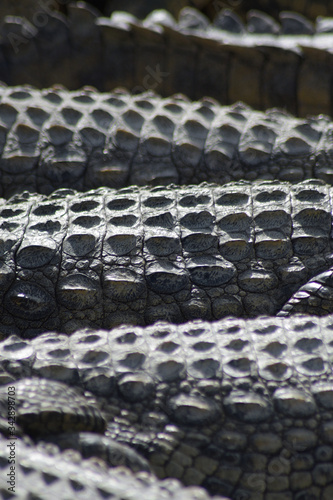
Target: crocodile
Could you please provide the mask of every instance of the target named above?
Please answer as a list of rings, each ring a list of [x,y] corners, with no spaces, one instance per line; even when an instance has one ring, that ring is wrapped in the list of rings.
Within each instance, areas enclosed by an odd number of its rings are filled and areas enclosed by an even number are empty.
[[[69,91],[56,87],[40,90],[28,86],[12,87],[2,86],[0,90],[0,195],[7,198],[16,193],[26,190],[48,194],[58,188],[68,187],[84,191],[98,186],[123,187],[128,185],[197,184],[204,181],[222,184],[234,180],[276,179],[295,182],[310,178],[318,178],[333,184],[333,122],[327,117],[298,119],[280,110],[272,109],[264,113],[256,111],[241,103],[225,107],[212,99],[204,98],[194,103],[179,95],[163,99],[152,91],[134,95],[120,89],[109,93],[100,93],[87,87],[77,91]]]
[[[303,310],[325,315],[331,311],[331,188],[316,180],[294,185],[266,182],[221,186],[208,185],[146,189],[130,188],[118,192],[102,189],[83,195],[65,189],[48,197],[25,193],[8,201],[1,200],[1,288],[2,292],[1,336],[17,333],[31,338],[48,328],[69,333],[81,326],[108,327],[125,322],[145,324],[165,316],[177,323],[195,317],[216,319],[230,312],[246,316],[266,313],[286,315]],[[77,332],[71,337],[47,333],[50,343],[79,341],[71,355],[64,349],[53,350],[42,370],[45,376],[54,370],[61,390],[71,392],[79,377],[101,401],[101,411],[109,416],[105,435],[77,433],[53,436],[56,445],[79,449],[114,450],[114,439],[122,446],[132,445],[145,455],[157,477],[174,476],[236,499],[311,498],[326,500],[332,498],[332,399],[330,318],[269,318],[252,321],[228,320],[212,332],[216,324],[155,325],[146,331],[134,326],[122,328],[120,369],[115,377],[104,364],[111,351],[117,359],[117,342],[95,352],[90,344],[102,337],[107,343],[112,332]],[[142,22],[132,16],[116,13],[109,21],[82,4],[68,6],[68,17],[50,13],[47,24],[39,27],[19,18],[6,18],[1,29],[0,78],[10,84],[32,83],[40,87],[59,82],[73,89],[88,83],[104,91],[120,83],[137,93],[151,86],[164,95],[184,91],[194,100],[206,93],[226,104],[242,98],[257,108],[280,105],[301,116],[311,113],[332,113],[331,68],[331,20],[320,20],[314,25],[294,13],[281,15],[281,27],[263,14],[251,13],[245,26],[230,10],[219,15],[213,24],[193,10],[182,11],[178,21],[159,11]],[[153,494],[146,481],[142,490],[130,474],[123,482],[117,475],[112,485],[84,462],[61,465],[64,455],[55,450],[55,458],[20,439],[20,471],[26,475],[18,494],[42,497],[45,483],[47,499],[57,479],[83,495],[122,495],[130,480],[136,498],[139,491],[150,500]],[[2,379],[25,393],[29,384],[41,390],[42,399],[35,396],[19,405],[20,416],[33,407],[33,419],[45,415],[45,405],[55,411],[54,381],[36,381],[30,371],[32,358],[20,363],[18,351],[28,343],[11,336],[4,350],[15,353],[13,359],[4,361]],[[44,137],[30,120],[44,120],[39,105],[7,140],[7,122],[2,129],[5,144],[14,168],[29,167],[37,159],[45,144],[33,148],[33,136]],[[318,137],[311,124],[330,122],[322,117],[304,124],[294,122],[297,137],[288,143],[293,151]],[[152,331],[148,342],[140,342],[139,351],[130,351],[139,332]],[[65,402],[56,418],[57,424],[74,419]],[[197,498],[177,483],[169,497]],[[71,128],[62,122],[51,130],[56,140]],[[153,488],[157,499],[162,495],[163,485],[156,481]],[[201,127],[194,149],[202,156]],[[199,336],[207,332],[185,352],[188,338]],[[75,365],[84,342],[89,346],[79,364]],[[9,121],[17,108],[4,105]],[[263,334],[277,333],[264,347]],[[142,399],[151,405],[152,412],[144,414]],[[63,371],[62,355],[70,362]],[[148,351],[149,363],[140,371]],[[263,368],[266,352],[272,357]],[[20,383],[14,378],[24,374],[25,379]],[[60,147],[55,149],[63,166]],[[311,171],[315,164],[307,153]],[[65,494],[55,487],[57,498]],[[256,348],[261,354],[252,362]],[[90,411],[99,419],[95,405]],[[257,151],[257,138],[250,145]],[[304,157],[292,166],[302,166]],[[232,349],[239,355],[230,360]],[[129,449],[121,449],[128,460]],[[33,470],[35,479],[25,478]],[[162,340],[158,346],[151,338]],[[78,396],[73,399],[74,413]],[[326,138],[326,129],[318,133]],[[323,156],[329,157],[328,145]]]
[[[148,325],[162,318],[177,323],[197,318],[214,320],[228,316],[253,317],[263,314],[290,314],[302,312],[323,315],[333,312],[332,187],[319,180],[309,180],[297,184],[275,181],[237,182],[224,185],[206,184],[187,186],[128,187],[119,190],[103,188],[82,193],[62,188],[48,196],[25,192],[0,202],[0,235],[1,263],[0,271],[1,327],[3,334],[14,332],[30,337],[52,329],[69,333],[82,326],[109,328],[121,323]]]
[[[16,394],[16,414],[24,432],[46,446],[43,435],[36,437],[36,429],[43,430],[48,397],[39,395],[38,387],[70,384],[69,391],[81,391],[87,401],[96,398],[99,410],[107,419],[103,439],[112,439],[139,452],[147,459],[152,470],[159,478],[176,477],[187,485],[202,485],[212,494],[255,500],[310,498],[315,500],[332,499],[333,483],[333,418],[333,383],[332,372],[333,350],[333,316],[318,317],[303,315],[290,318],[262,317],[250,320],[233,319],[215,322],[194,321],[181,325],[160,322],[150,327],[121,326],[110,331],[85,329],[69,335],[54,333],[47,333],[28,341],[13,335],[0,343],[0,362],[2,385],[0,399],[2,407],[7,404],[9,386]],[[59,432],[66,432],[72,420],[67,416],[75,405],[68,398],[63,402],[64,396],[55,406],[52,395],[49,399]],[[28,412],[37,416],[33,432],[29,426]],[[66,447],[66,433],[51,440]]]
[[[230,12],[217,16],[217,23],[213,24],[198,11],[188,8],[182,10],[177,21],[165,11],[155,11],[143,21],[128,13],[116,12],[109,18],[99,17],[81,3],[68,5],[68,17],[52,12],[45,26],[37,27],[20,17],[6,17],[0,29],[0,79],[10,85],[30,84],[43,88],[57,83],[74,90],[85,85],[92,85],[101,91],[110,91],[119,84],[137,93],[151,88],[165,97],[180,91],[195,100],[205,95],[218,99],[223,104],[230,104],[240,99],[256,109],[278,106],[303,117],[308,114],[333,113],[332,88],[332,58],[331,51],[333,36],[332,22],[326,19],[318,21],[316,25],[298,18],[296,13],[286,14],[280,32],[276,33],[275,24],[266,19],[265,15],[258,13],[251,18],[249,29],[245,29],[240,33],[229,27]],[[285,25],[290,27],[285,35]]]

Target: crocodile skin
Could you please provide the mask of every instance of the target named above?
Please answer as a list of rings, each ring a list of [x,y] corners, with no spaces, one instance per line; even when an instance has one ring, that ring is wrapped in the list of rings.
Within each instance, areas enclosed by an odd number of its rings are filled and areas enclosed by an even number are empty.
[[[223,8],[228,7],[234,14],[238,14],[244,18],[252,13],[250,9],[257,9],[277,18],[280,14],[281,17],[281,11],[294,11],[314,20],[319,16],[333,16],[333,4],[332,0],[211,0],[204,11],[212,18],[215,18],[217,12]]]
[[[101,93],[88,89],[72,92],[57,88],[41,90],[27,87],[4,87],[0,88],[0,195],[6,198],[25,189],[48,194],[61,186],[85,190],[101,186],[122,187],[129,184],[196,184],[204,181],[223,183],[233,180],[245,179],[252,180],[259,178],[285,180],[295,182],[310,178],[320,178],[329,183],[333,183],[333,123],[326,117],[296,119],[283,111],[273,110],[261,113],[239,103],[229,107],[222,107],[212,99],[203,99],[194,103],[179,95],[163,99],[150,91],[136,96],[120,90],[109,93]]]
[[[130,14],[114,13],[110,19],[99,17],[79,3],[68,6],[69,14],[67,18],[50,13],[47,24],[37,29],[20,18],[6,18],[1,28],[2,39],[0,43],[0,79],[11,85],[29,83],[42,88],[58,82],[73,90],[85,85],[93,85],[100,90],[111,90],[119,84],[137,93],[151,88],[165,96],[181,91],[194,100],[206,95],[216,98],[223,104],[230,104],[237,100],[243,100],[253,107],[263,109],[279,105],[299,115],[333,112],[331,73],[332,61],[331,51],[333,36],[331,22],[320,22],[316,28],[310,23],[289,23],[292,34],[261,33],[235,33],[210,24],[206,18],[196,11],[187,9],[177,22],[165,11],[155,11],[142,22]]]
[[[309,498],[330,500],[333,489],[332,461],[333,451],[333,383],[332,372],[333,350],[333,317],[296,316],[288,319],[263,317],[253,320],[232,319],[213,323],[198,321],[178,326],[162,322],[146,328],[123,326],[111,331],[78,330],[71,336],[48,333],[28,342],[14,336],[0,343],[0,363],[3,384],[19,387],[19,379],[37,377],[62,380],[92,392],[108,418],[106,436],[136,448],[147,457],[152,469],[160,478],[174,476],[189,484],[201,484],[210,491],[231,497],[257,500]],[[33,398],[27,398],[26,409],[34,403]],[[41,403],[38,396],[34,409]],[[7,395],[5,386],[1,393]]]
[[[114,190],[102,188],[84,193],[61,189],[48,196],[24,193],[0,204],[1,279],[1,326],[3,333],[18,332],[25,336],[34,336],[48,329],[70,332],[85,326],[110,328],[123,322],[142,325],[165,319],[178,323],[194,318],[217,319],[227,316],[252,317],[262,314],[276,314],[286,305],[285,314],[294,311],[287,302],[301,287],[314,280],[319,284],[311,299],[305,306],[310,313],[322,315],[332,312],[332,198],[332,188],[321,181],[311,180],[296,184],[271,181],[230,183],[224,186],[204,184],[198,186],[141,188],[135,187]]]
[[[117,469],[107,470],[100,465],[88,460],[81,460],[64,453],[55,452],[51,453],[42,448],[38,449],[29,446],[18,440],[15,444],[15,452],[20,459],[17,463],[13,483],[15,483],[15,493],[10,497],[20,500],[29,500],[33,499],[46,500],[56,499],[69,500],[103,500],[108,497],[117,500],[131,500],[142,498],[149,500],[158,500],[162,498],[166,500],[207,500],[212,498],[201,488],[193,487],[185,488],[178,481],[172,480],[157,481],[153,476],[146,474],[133,475],[124,469]],[[5,448],[10,441],[0,438],[0,494],[7,496],[10,486],[7,482],[6,474],[9,472],[8,459],[9,448]],[[229,499],[215,496],[214,500],[227,500]]]
[[[157,483],[129,444],[143,454],[158,477],[179,477],[186,484],[201,484],[211,491],[229,495],[234,500],[331,500],[333,495],[332,462],[332,320],[306,317],[289,320],[278,318],[246,322],[231,319],[219,324],[154,325],[147,330],[129,326],[115,332],[77,332],[71,337],[49,333],[29,343],[11,336],[3,345],[1,382],[15,384],[21,437],[18,443],[19,495],[23,498],[87,498],[107,496],[126,498],[131,484],[130,498],[207,498],[207,494],[181,489],[179,483]],[[283,316],[303,310],[325,315],[332,310],[331,188],[314,181],[293,187],[285,184],[240,184],[221,194],[217,186],[122,191],[109,200],[106,188],[83,196],[67,190],[47,198],[25,194],[7,202],[1,199],[1,337],[14,332],[33,337],[46,327],[71,332],[81,326],[110,326],[124,321],[143,324],[167,317],[176,322],[195,317],[215,319],[227,314],[254,315],[264,311]],[[30,82],[42,87],[59,81],[72,88],[91,83],[103,90],[121,82],[136,93],[151,87],[166,95],[179,90],[195,99],[208,93],[226,103],[242,98],[256,107],[282,105],[300,115],[332,111],[331,69],[332,21],[324,18],[314,24],[296,14],[280,14],[280,24],[260,13],[249,13],[246,26],[229,10],[218,15],[212,25],[204,16],[186,8],[176,22],[165,13],[155,13],[142,23],[133,17],[117,13],[108,21],[81,4],[68,7],[68,18],[51,13],[42,27],[14,18],[5,20],[1,28],[0,77],[10,84]],[[85,157],[108,136],[99,130],[88,146],[71,139],[78,132],[72,107],[45,133],[38,128],[48,111],[32,105],[22,121],[15,122],[16,106],[2,106],[1,129],[4,151],[1,163],[4,197],[13,193],[12,186],[26,177],[29,189],[49,190],[59,175],[63,186],[78,165],[78,181],[91,188],[96,171],[88,170]],[[314,175],[330,180],[328,118],[303,123],[292,121],[292,137],[278,131],[287,145],[275,166],[265,123],[247,138],[245,170],[260,157],[260,174],[252,177],[278,175],[282,180],[292,159],[291,181]],[[197,118],[181,123],[181,145],[158,135],[149,141],[151,121],[144,142],[152,156],[171,145],[173,150],[164,179],[183,169],[192,176],[197,164],[208,165],[203,151],[206,129]],[[96,187],[107,173],[115,186],[125,170],[147,163],[147,150],[136,149],[129,163],[97,165]],[[142,489],[134,476],[105,478],[104,469],[119,460],[134,470],[147,470]],[[130,112],[130,132],[121,122],[122,145],[136,141],[137,114]],[[72,451],[60,456],[57,445],[97,459],[104,470],[99,472]],[[6,386],[0,390],[1,414],[6,414]],[[243,155],[233,144],[222,147],[222,158],[231,150]],[[216,103],[205,101],[206,121]],[[0,466],[8,466],[2,440]],[[7,483],[1,483],[0,495],[9,496]],[[147,179],[154,184],[160,182],[161,172]],[[41,442],[37,446],[24,435],[25,431]],[[25,100],[26,89],[13,98]],[[262,156],[267,159],[266,173],[262,169]],[[311,5],[298,0],[297,9]],[[95,395],[76,390],[76,384]]]
[[[92,10],[97,8],[102,14],[109,15],[116,10],[120,10],[130,12],[140,18],[145,18],[153,9],[167,9],[172,15],[177,15],[182,7],[191,6],[201,9],[211,2],[208,0],[137,0],[134,2],[131,0],[90,0],[86,6]],[[6,15],[26,17],[32,25],[37,25],[44,24],[48,15],[54,11],[58,11],[67,15],[69,4],[73,4],[68,0],[2,0],[0,6],[0,19],[3,19]],[[219,10],[223,7],[216,5],[215,12]],[[319,13],[323,15],[323,10]],[[84,4],[84,2],[79,3]]]
[[[244,17],[251,13],[250,9],[258,9],[270,15],[277,17],[283,11],[296,11],[312,19],[316,19],[319,16],[333,16],[333,2],[329,0],[225,0],[193,0],[189,1],[185,0],[138,0],[134,2],[131,0],[89,0],[89,6],[98,10],[109,16],[113,11],[120,10],[129,12],[140,18],[147,16],[153,9],[166,9],[174,15],[178,14],[181,8],[186,6],[190,6],[202,9],[213,19],[220,11],[226,7],[232,11],[233,16],[238,14]],[[54,10],[58,10],[63,13],[68,13],[68,5],[72,3],[68,0],[14,0],[2,0],[0,7],[0,19],[7,15],[24,16],[33,24],[43,23],[45,14],[48,14]]]

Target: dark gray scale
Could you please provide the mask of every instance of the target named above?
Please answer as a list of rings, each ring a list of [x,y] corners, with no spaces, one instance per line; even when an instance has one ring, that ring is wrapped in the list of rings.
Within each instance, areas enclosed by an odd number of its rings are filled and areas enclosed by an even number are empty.
[[[218,13],[214,20],[214,25],[218,28],[225,31],[236,34],[240,34],[245,33],[245,28],[241,20],[237,14],[233,10],[229,9],[224,9]]]
[[[278,34],[280,30],[280,26],[272,17],[265,13],[260,11],[254,10],[250,10],[247,14],[247,28],[249,33],[268,34]]]
[[[295,12],[281,12],[280,16],[281,24],[281,34],[290,35],[313,35],[315,31],[312,23],[302,15]]]
[[[189,30],[193,29],[198,30],[203,30],[207,29],[210,23],[208,18],[196,9],[189,7],[185,7],[181,9],[178,17],[178,24],[181,29]]]

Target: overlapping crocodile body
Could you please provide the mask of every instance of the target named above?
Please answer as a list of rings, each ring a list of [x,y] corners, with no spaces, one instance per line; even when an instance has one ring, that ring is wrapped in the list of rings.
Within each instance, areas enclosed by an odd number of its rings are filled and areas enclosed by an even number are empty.
[[[331,77],[333,28],[329,21],[319,21],[316,27],[309,22],[295,21],[294,16],[283,18],[282,26],[276,35],[275,24],[267,21],[250,21],[247,29],[241,23],[238,31],[218,16],[214,25],[198,11],[185,9],[177,22],[166,12],[155,11],[142,22],[130,14],[114,13],[110,19],[99,17],[79,3],[68,6],[69,14],[67,18],[50,13],[44,26],[38,27],[30,24],[22,18],[6,18],[1,28],[2,40],[0,44],[0,79],[11,85],[29,83],[42,88],[58,82],[73,90],[85,85],[93,85],[101,91],[112,90],[117,84],[137,93],[151,88],[165,96],[181,91],[193,100],[206,95],[217,99],[223,104],[229,104],[241,99],[257,109],[279,106],[299,115],[324,113],[333,114]]]
[[[268,500],[272,498],[298,498],[329,499],[333,488],[332,464],[333,446],[332,434],[333,382],[332,372],[333,350],[333,317],[296,316],[288,319],[263,317],[252,320],[233,319],[212,323],[197,321],[178,326],[162,322],[146,328],[122,326],[111,331],[81,330],[70,336],[52,333],[44,334],[37,339],[25,342],[14,335],[0,344],[0,363],[3,382],[14,386],[21,377],[45,377],[64,380],[94,393],[109,418],[106,435],[138,449],[148,458],[150,465],[159,477],[176,477],[186,484],[201,484],[210,491],[231,497]]]
[[[160,318],[179,323],[193,318],[217,319],[227,316],[253,317],[262,314],[276,314],[299,288],[318,276],[319,282],[316,293],[319,302],[309,301],[307,312],[315,314],[329,314],[332,310],[331,288],[332,260],[332,188],[320,181],[312,180],[292,185],[275,181],[229,183],[224,186],[204,184],[198,186],[141,188],[134,187],[117,190],[102,188],[84,193],[61,189],[48,197],[26,193],[2,202],[0,210],[1,224],[1,329],[4,334],[17,331],[26,336],[32,336],[48,329],[69,332],[85,326],[110,328],[123,322],[140,325],[151,324]]]
[[[109,93],[100,93],[89,88],[71,92],[57,88],[41,90],[25,87],[2,87],[0,101],[0,195],[7,198],[26,189],[47,194],[58,188],[65,187],[85,190],[100,186],[121,187],[133,184],[195,184],[205,181],[222,183],[242,179],[254,180],[259,178],[284,180],[295,182],[310,178],[320,178],[329,183],[333,183],[333,124],[328,117],[297,119],[282,111],[272,110],[260,113],[240,103],[224,108],[214,100],[206,98],[193,102],[179,95],[163,99],[151,91],[136,96],[120,90]]]
[[[140,474],[136,476],[123,469],[106,470],[88,460],[81,460],[79,463],[66,454],[55,453],[51,454],[42,449],[36,449],[26,445],[21,441],[15,441],[15,451],[17,460],[13,482],[15,486],[11,497],[21,500],[31,498],[37,498],[41,500],[49,500],[54,497],[60,500],[77,499],[87,500],[92,499],[101,500],[107,498],[111,498],[115,500],[131,500],[135,498],[144,498],[148,500],[158,500],[162,498],[168,500],[207,500],[211,498],[203,489],[194,487],[185,488],[178,481],[172,480],[157,481],[153,476]],[[7,494],[11,485],[6,483],[11,479],[5,475],[10,473],[8,462],[8,440],[0,439],[0,493]],[[228,500],[227,498],[215,497],[216,500]]]
[[[177,20],[165,11],[154,11],[141,21],[143,1],[134,3],[132,13],[116,12],[108,19],[84,2],[73,3],[66,0],[2,0],[0,18],[9,11],[29,18],[7,17],[0,24],[0,142],[0,402],[0,497],[30,500],[82,498],[208,500],[214,493],[235,500],[331,500],[333,496],[333,214],[332,137],[333,93],[332,62],[333,20],[315,15],[329,15],[332,1],[292,0],[286,6],[299,12],[280,12],[285,0],[251,2],[251,7],[266,7],[266,13],[247,10],[248,0],[226,0],[238,8],[219,11],[222,1],[193,0],[192,5],[206,5],[206,16],[191,7],[181,10]],[[176,14],[188,0],[156,0],[155,5],[169,4]],[[300,116],[320,114],[317,118],[296,119],[287,112]],[[257,109],[284,108],[255,113],[248,105]],[[14,447],[15,468],[8,469]],[[128,472],[112,469],[122,464]]]

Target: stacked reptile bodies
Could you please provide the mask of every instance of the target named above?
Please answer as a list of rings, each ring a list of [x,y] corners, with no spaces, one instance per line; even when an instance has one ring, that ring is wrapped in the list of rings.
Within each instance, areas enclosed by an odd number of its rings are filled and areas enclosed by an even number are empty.
[[[258,109],[276,106],[285,107],[293,113],[301,115],[324,113],[332,113],[332,25],[328,22],[319,22],[316,27],[310,23],[284,17],[285,28],[281,28],[281,34],[276,34],[276,26],[259,16],[250,22],[250,28],[261,32],[249,32],[236,21],[230,23],[229,15],[220,16],[217,25],[213,25],[197,11],[185,9],[176,22],[166,11],[155,11],[143,21],[125,13],[114,13],[111,18],[98,17],[92,11],[80,4],[68,6],[69,13],[67,17],[50,13],[47,23],[41,27],[30,25],[22,18],[6,18],[1,28],[2,40],[0,47],[0,79],[11,85],[28,83],[41,87],[46,87],[58,82],[73,90],[86,85],[93,85],[100,90],[109,91],[119,84],[138,93],[151,88],[165,96],[181,91],[193,100],[206,95],[217,99],[223,104],[230,104],[240,99]]]
[[[113,438],[144,453],[158,477],[178,477],[187,484],[201,484],[210,491],[251,500],[332,498],[332,318],[303,318],[289,320],[278,318],[210,324],[196,322],[181,326],[157,324],[147,329],[126,326],[112,332],[78,331],[71,336],[47,333],[28,343],[12,335],[1,344],[1,381],[16,386],[18,420],[22,431],[52,440],[53,431],[70,433],[53,437],[59,445],[109,458],[114,452]],[[165,317],[177,323],[196,317],[216,319],[231,313],[247,317],[265,312],[287,314],[303,309],[326,314],[332,310],[332,189],[318,180],[294,185],[265,182],[222,186],[130,188],[116,192],[103,188],[83,195],[66,189],[47,196],[24,193],[1,203],[1,333],[33,337],[48,328],[69,333],[82,326],[108,327],[125,322],[148,324]],[[1,182],[4,196],[9,196],[27,180],[27,188],[47,193],[61,185],[87,190],[102,183],[117,186],[133,183],[199,182],[217,174],[220,182],[244,176],[250,180],[262,177],[296,181],[315,175],[330,182],[331,122],[325,117],[298,122],[282,112],[254,113],[241,104],[223,110],[211,98],[194,105],[181,96],[163,101],[153,93],[134,98],[124,91],[106,96],[89,89],[71,94],[63,90],[4,89],[1,105]],[[132,16],[118,13],[108,20],[82,4],[66,6],[67,17],[49,12],[42,26],[14,17],[3,22],[0,52],[0,78],[8,84],[33,83],[41,88],[59,82],[73,89],[89,84],[107,91],[120,84],[137,93],[150,87],[165,95],[183,91],[194,99],[208,94],[226,104],[242,98],[257,108],[280,105],[297,114],[332,112],[331,63],[332,27],[330,20],[320,20],[314,25],[296,15],[283,14],[280,25],[260,13],[251,13],[245,26],[229,11],[218,16],[213,24],[194,10],[184,10],[177,22],[164,12],[156,12],[142,22]],[[55,449],[53,457],[26,437],[18,443],[20,473],[18,495],[50,498],[51,491],[60,498],[75,491],[75,497],[122,496],[129,490],[146,498],[206,498],[205,494],[182,489],[178,483],[164,485],[147,476],[143,485],[133,476],[108,478],[81,459],[79,468]],[[8,387],[1,388],[1,409],[8,407]],[[93,396],[65,384],[91,391]]]
[[[36,390],[36,400],[40,401],[38,386],[47,390],[47,383],[60,387],[63,382],[53,382],[56,379],[92,392],[98,401],[100,411],[109,417],[104,440],[112,438],[135,447],[146,456],[151,467],[160,478],[171,476],[179,478],[186,484],[201,484],[210,491],[236,498],[260,499],[313,498],[329,499],[332,494],[332,394],[333,326],[331,317],[319,318],[308,316],[290,318],[261,318],[245,321],[236,319],[225,322],[209,323],[198,321],[179,326],[161,323],[145,328],[122,326],[111,331],[77,331],[71,336],[49,333],[31,341],[25,341],[13,336],[0,344],[0,363],[3,383],[16,386],[18,395],[17,414],[23,428],[29,430],[26,417],[27,405],[23,406],[22,396]],[[72,412],[69,401],[55,406],[56,424],[60,431],[67,431],[73,420],[66,415]],[[44,408],[40,407],[40,429],[44,430],[48,399],[45,395]],[[5,386],[1,391],[0,402],[6,401],[7,391]],[[35,419],[34,437],[38,426]]]
[[[224,107],[209,97],[193,103],[180,94],[163,99],[151,91],[136,96],[120,90],[109,93],[100,93],[89,88],[71,92],[56,87],[42,91],[26,86],[13,88],[4,86],[1,90],[0,105],[0,195],[7,197],[26,189],[47,194],[58,188],[68,187],[83,190],[101,186],[121,187],[132,184],[195,184],[205,181],[223,183],[233,180],[277,179],[295,182],[310,178],[320,178],[331,184],[333,180],[333,151],[332,147],[333,123],[326,117],[297,119],[280,110],[270,110],[264,113],[254,111],[243,104]]]
[[[56,329],[71,332],[81,326],[111,327],[124,322],[142,325],[165,319],[178,323],[194,318],[217,319],[231,315],[246,317],[262,314],[275,314],[283,309],[284,314],[308,310],[315,314],[327,314],[332,311],[332,188],[320,181],[313,180],[293,185],[272,181],[230,183],[224,186],[203,184],[198,186],[141,188],[134,187],[117,190],[102,188],[84,193],[61,189],[49,196],[25,193],[2,202],[0,209],[1,225],[1,324],[4,332],[16,331],[26,336],[34,336],[44,330]]]

